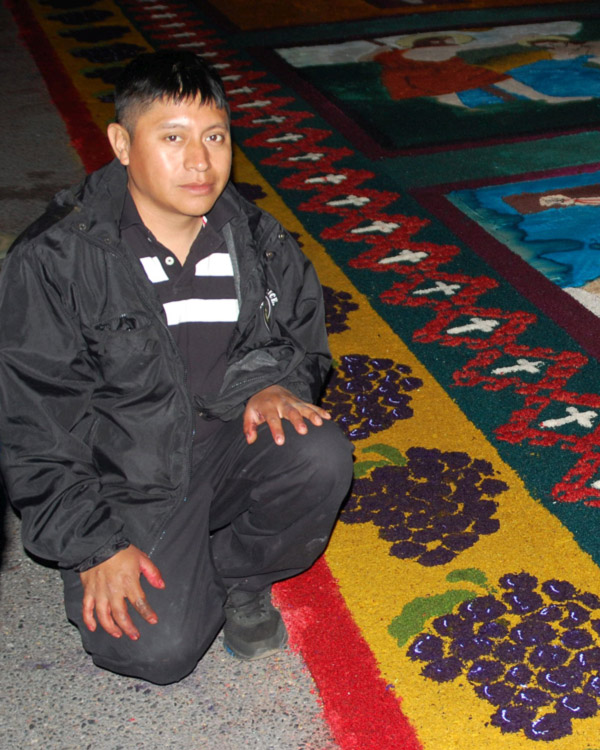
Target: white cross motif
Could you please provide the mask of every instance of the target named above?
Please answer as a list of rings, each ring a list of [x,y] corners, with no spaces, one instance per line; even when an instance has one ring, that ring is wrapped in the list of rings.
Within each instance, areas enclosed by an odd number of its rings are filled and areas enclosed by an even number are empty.
[[[254,101],[238,104],[238,108],[262,108],[268,106],[272,103],[271,100],[254,100]]]
[[[314,152],[310,152],[303,155],[295,157],[291,157],[287,160],[294,162],[305,161],[311,161],[315,162],[320,160],[324,157],[324,153]]]
[[[337,185],[341,183],[347,179],[347,176],[342,174],[328,174],[321,177],[315,177],[306,179],[304,183],[311,184],[321,184],[328,183]]]
[[[404,262],[416,264],[428,257],[427,253],[421,251],[415,252],[405,248],[396,255],[379,260],[379,264],[384,265],[399,262]]]
[[[575,423],[582,427],[590,430],[593,426],[593,421],[599,415],[594,411],[589,411],[581,412],[575,407],[570,406],[565,409],[569,415],[562,418],[547,420],[541,423],[541,427],[546,428],[555,429],[571,423]]]
[[[327,204],[333,207],[349,205],[350,206],[360,207],[369,203],[370,201],[369,197],[363,196],[349,195],[344,198],[336,200],[328,201]]]
[[[496,375],[505,375],[520,372],[525,372],[531,374],[539,374],[545,363],[542,361],[532,361],[522,358],[516,359],[516,364],[511,366],[498,368],[495,369],[491,372]]]
[[[379,231],[385,234],[390,234],[401,225],[393,222],[386,222],[378,220],[373,222],[369,226],[357,228],[350,231],[351,233],[358,234],[374,232]]]
[[[487,320],[475,317],[470,319],[470,323],[465,325],[450,329],[446,333],[454,335],[479,331],[486,333],[489,333],[500,324],[498,320]]]
[[[267,139],[267,143],[292,142],[296,142],[304,138],[304,134],[290,133],[283,134],[284,135]]]
[[[256,124],[263,124],[274,123],[278,124],[284,122],[287,117],[281,116],[277,116],[273,115],[265,118],[258,118],[251,121]]]
[[[228,91],[229,96],[230,95],[245,94],[250,94],[256,89],[246,86],[244,86],[237,89],[232,89]]]
[[[417,290],[412,293],[416,296],[433,294],[441,291],[445,296],[453,296],[461,288],[461,284],[447,284],[437,280],[434,287],[426,288],[428,289]]]

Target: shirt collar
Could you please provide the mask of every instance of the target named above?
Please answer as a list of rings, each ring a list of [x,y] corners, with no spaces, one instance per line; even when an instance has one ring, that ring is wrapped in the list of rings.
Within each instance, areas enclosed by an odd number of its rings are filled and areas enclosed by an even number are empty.
[[[144,226],[134,201],[129,191],[127,189],[124,201],[120,222],[120,229],[125,230],[134,225],[138,224]]]
[[[223,194],[220,195],[213,207],[206,216],[208,226],[218,232],[222,229],[224,225],[230,221],[234,216],[234,211],[230,202],[223,199]]]

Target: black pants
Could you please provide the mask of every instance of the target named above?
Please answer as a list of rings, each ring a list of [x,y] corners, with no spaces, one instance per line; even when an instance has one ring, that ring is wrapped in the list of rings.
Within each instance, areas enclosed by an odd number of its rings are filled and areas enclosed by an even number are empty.
[[[98,666],[160,684],[176,682],[191,672],[212,642],[224,623],[223,606],[227,589],[234,585],[252,592],[306,570],[325,549],[340,506],[349,488],[352,474],[351,446],[335,424],[327,422],[320,427],[309,426],[308,435],[298,435],[288,422],[284,422],[286,441],[282,447],[275,444],[266,425],[260,426],[256,443],[247,446],[239,419],[225,424],[216,436],[195,448],[194,468],[189,495],[172,516],[152,556],[165,581],[166,589],[157,591],[142,578],[142,585],[159,621],[150,626],[130,607],[130,613],[141,635],[136,642],[125,636],[115,640],[100,627],[92,634],[82,622],[82,588],[79,575],[70,571],[63,572],[66,614],[79,628],[84,646]]]

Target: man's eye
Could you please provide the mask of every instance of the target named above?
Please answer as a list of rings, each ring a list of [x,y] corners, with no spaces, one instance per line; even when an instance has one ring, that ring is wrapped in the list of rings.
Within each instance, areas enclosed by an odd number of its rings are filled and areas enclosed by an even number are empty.
[[[222,134],[212,134],[208,136],[208,140],[214,143],[220,143],[224,141],[224,135]]]
[[[176,135],[169,135],[165,137],[168,142],[177,142],[179,139],[180,141],[180,136]]]

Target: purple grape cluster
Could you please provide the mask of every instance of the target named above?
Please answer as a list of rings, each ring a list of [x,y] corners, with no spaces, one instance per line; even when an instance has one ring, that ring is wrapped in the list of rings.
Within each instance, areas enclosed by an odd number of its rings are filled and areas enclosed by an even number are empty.
[[[334,371],[326,388],[321,405],[330,412],[335,420],[346,432],[352,440],[363,439],[374,433],[380,432],[390,427],[397,420],[410,418],[413,414],[408,393],[421,387],[423,383],[420,379],[412,376],[410,367],[396,363],[390,359],[370,359],[367,355],[353,354],[342,357],[339,365]]]
[[[448,563],[464,550],[474,545],[481,535],[491,534],[499,530],[499,522],[494,516],[498,505],[491,499],[509,488],[505,483],[495,478],[493,466],[485,460],[473,459],[464,452],[443,452],[439,450],[414,447],[406,452],[407,463],[403,466],[389,465],[375,468],[369,477],[355,480],[352,494],[341,515],[341,520],[347,523],[365,523],[370,521],[380,527],[379,537],[391,543],[390,554],[402,559],[412,559],[424,566],[434,566]]]
[[[327,286],[323,286],[326,326],[328,334],[340,333],[350,328],[347,322],[348,314],[358,309],[358,304],[352,301],[352,297],[348,292],[342,291],[337,291]]]
[[[590,592],[580,592],[567,580],[546,580],[540,586],[536,577],[523,572],[503,576],[500,580],[501,594],[480,596],[462,603],[452,613],[433,619],[429,632],[421,632],[409,645],[408,654],[411,659],[424,662],[422,675],[438,682],[451,681],[464,674],[479,696],[496,707],[490,722],[505,732],[523,732],[529,739],[550,741],[572,734],[572,720],[593,717],[600,707],[600,597]]]

